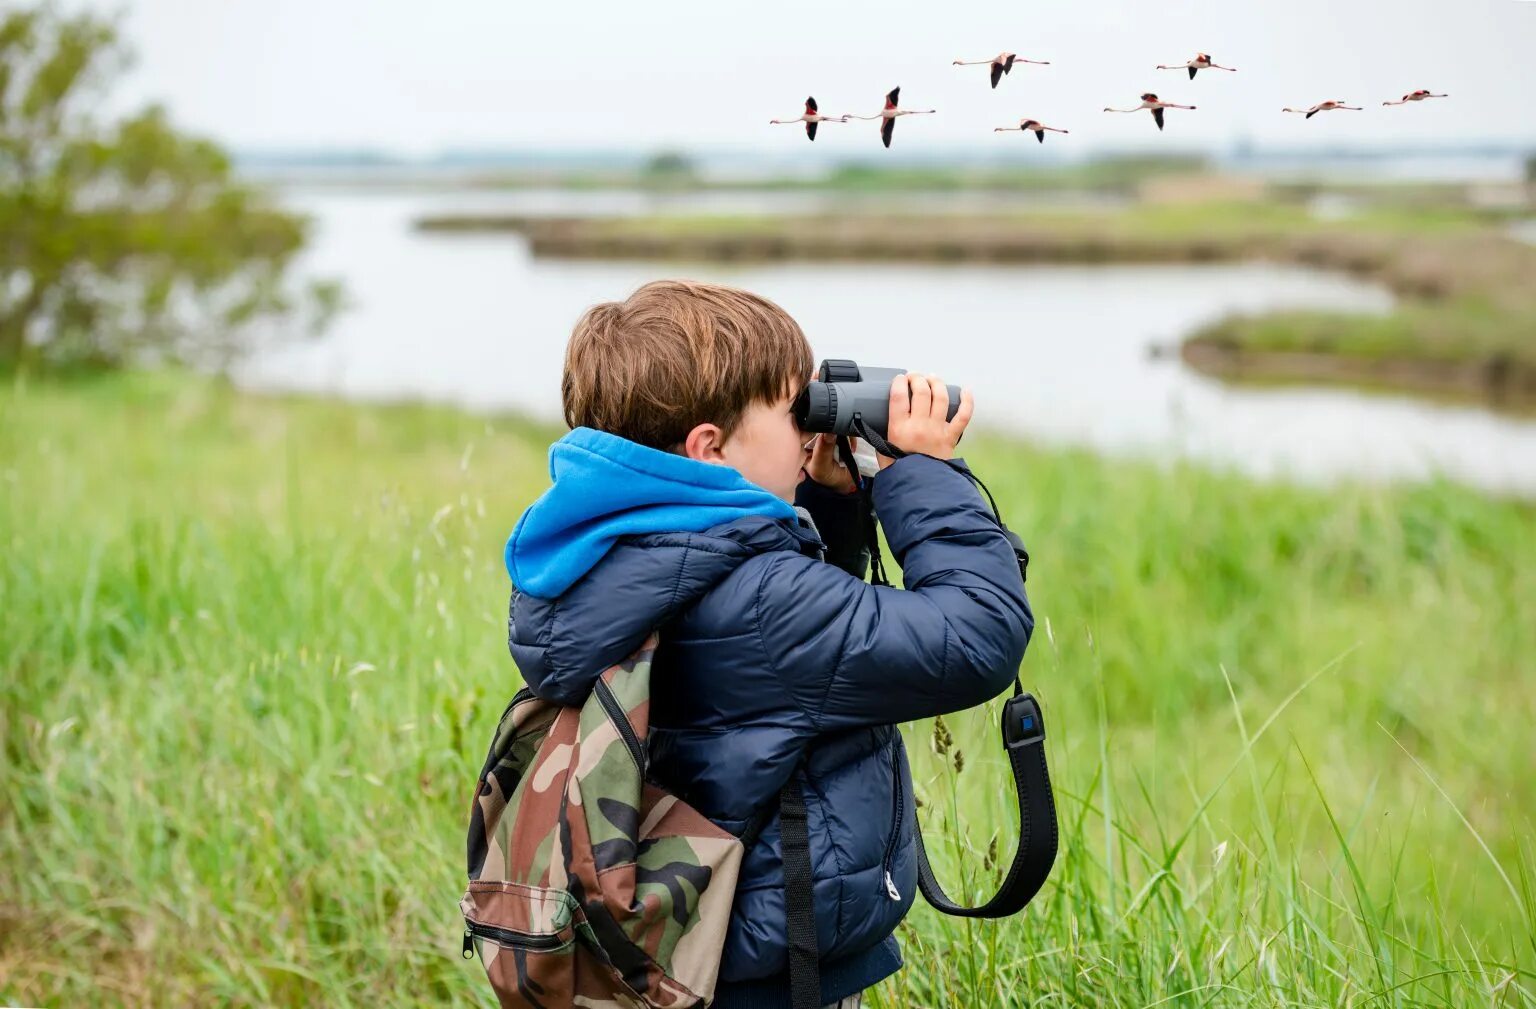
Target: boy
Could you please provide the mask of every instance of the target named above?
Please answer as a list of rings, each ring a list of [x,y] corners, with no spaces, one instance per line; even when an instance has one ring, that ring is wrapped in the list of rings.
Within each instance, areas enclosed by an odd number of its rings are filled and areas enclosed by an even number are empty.
[[[563,704],[581,704],[599,673],[661,627],[649,713],[652,778],[737,835],[803,765],[823,1003],[857,1006],[860,993],[902,966],[894,932],[917,892],[912,786],[896,723],[974,706],[1005,690],[1022,658],[1033,624],[1014,552],[971,482],[946,463],[973,412],[968,389],[953,420],[946,422],[948,390],[936,377],[901,375],[891,387],[888,439],[908,456],[880,459],[872,499],[905,582],[902,590],[866,584],[861,500],[829,437],[800,432],[790,407],[815,365],[800,327],[780,307],[742,290],[669,280],[645,285],[624,302],[594,306],[577,324],[567,350],[561,396],[571,433],[550,449],[554,486],[524,513],[507,545],[507,563],[514,582],[508,644],[525,681],[538,696]],[[789,1005],[783,877],[776,814],[744,857],[713,1006],[724,1009]]]

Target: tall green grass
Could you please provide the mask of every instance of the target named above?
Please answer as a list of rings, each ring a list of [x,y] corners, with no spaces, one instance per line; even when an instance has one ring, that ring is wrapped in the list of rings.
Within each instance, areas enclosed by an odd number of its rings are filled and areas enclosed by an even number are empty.
[[[473,774],[517,674],[506,654],[502,540],[521,509],[543,489],[550,428],[426,407],[369,407],[249,396],[185,376],[140,375],[61,384],[11,382],[0,398],[0,1004],[492,1004],[478,967],[459,959],[462,840]],[[900,930],[908,966],[872,999],[889,1006],[1536,1005],[1536,781],[1536,511],[1455,487],[1299,489],[1188,467],[1114,462],[978,436],[967,455],[1032,549],[1030,588],[1039,624],[1022,672],[1045,706],[1062,829],[1062,854],[1050,883],[1023,916],[1000,923],[958,921],[919,907]],[[952,744],[938,753],[930,723],[906,727],[930,847],[951,890],[981,896],[1009,855],[1013,813],[991,709],[947,718]]]

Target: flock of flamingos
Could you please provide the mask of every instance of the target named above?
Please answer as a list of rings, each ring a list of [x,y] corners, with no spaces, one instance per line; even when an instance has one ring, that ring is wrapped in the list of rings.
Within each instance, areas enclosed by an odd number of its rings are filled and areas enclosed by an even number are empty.
[[[887,148],[891,146],[896,118],[907,115],[932,114],[937,110],[899,109],[899,86],[887,93],[883,109],[871,116],[848,114],[833,116],[820,114],[815,97],[807,97],[804,112],[796,118],[770,121],[774,125],[803,123],[809,140],[815,140],[819,124],[824,122],[845,123],[852,119],[879,120],[882,144]],[[1003,77],[1011,72],[1016,63],[1048,65],[1049,61],[1024,59],[1011,52],[1002,52],[989,59],[952,61],[955,66],[989,65],[991,86],[995,89]],[[1131,113],[1149,110],[1159,130],[1164,129],[1164,113],[1166,109],[1194,110],[1196,106],[1163,101],[1157,94],[1148,92],[1141,95],[1141,103],[1131,108],[1104,108],[1105,112]],[[1199,53],[1183,64],[1157,65],[1158,70],[1186,70],[1192,81],[1202,69],[1235,72],[1236,68],[1219,65],[1206,53]],[[1014,126],[994,128],[994,132],[1032,131],[1039,142],[1044,143],[1046,131],[1067,134],[1068,130],[1047,126],[1035,119],[1025,118]],[[1282,112],[1303,114],[1309,119],[1317,113],[1336,110],[1361,111],[1363,107],[1351,106],[1340,100],[1326,100],[1304,109],[1285,107]],[[1383,106],[1400,105],[1449,96],[1423,89],[1404,94],[1400,100],[1383,102]]]

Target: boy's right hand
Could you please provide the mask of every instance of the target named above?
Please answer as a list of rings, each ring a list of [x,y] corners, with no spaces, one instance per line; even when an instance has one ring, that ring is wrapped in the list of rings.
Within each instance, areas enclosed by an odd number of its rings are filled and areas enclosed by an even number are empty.
[[[894,378],[890,392],[886,438],[892,445],[908,454],[924,454],[943,460],[951,459],[956,444],[971,419],[974,405],[970,389],[962,389],[960,404],[953,419],[948,421],[949,395],[947,385],[936,375],[901,374]],[[877,459],[882,470],[896,460],[881,454]]]

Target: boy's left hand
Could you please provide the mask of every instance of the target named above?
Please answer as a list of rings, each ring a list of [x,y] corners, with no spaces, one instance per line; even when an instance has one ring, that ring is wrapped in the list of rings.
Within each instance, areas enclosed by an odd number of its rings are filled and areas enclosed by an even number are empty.
[[[823,433],[816,437],[810,460],[805,467],[807,475],[817,483],[842,493],[854,493],[857,489],[856,482],[839,460],[836,446],[837,436],[830,433]]]

